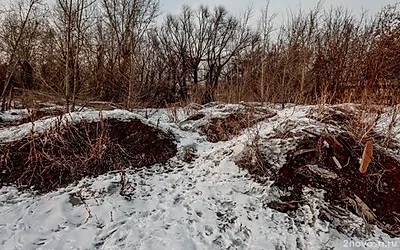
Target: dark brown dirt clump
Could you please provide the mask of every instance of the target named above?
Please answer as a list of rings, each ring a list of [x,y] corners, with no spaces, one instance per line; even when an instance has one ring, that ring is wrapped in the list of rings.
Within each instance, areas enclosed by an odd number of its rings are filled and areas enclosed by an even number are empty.
[[[202,113],[198,113],[193,115],[192,115],[188,117],[185,121],[196,121],[201,119],[205,117],[206,116]]]
[[[400,161],[386,153],[384,149],[379,147],[374,149],[373,158],[366,174],[362,174],[358,171],[360,166],[359,159],[363,152],[363,145],[357,141],[349,133],[342,133],[335,136],[329,135],[321,135],[320,138],[310,137],[304,138],[296,149],[289,153],[287,162],[279,171],[275,185],[284,190],[291,190],[290,195],[281,199],[288,203],[301,200],[303,187],[312,187],[325,190],[327,199],[331,205],[347,208],[364,219],[367,224],[375,224],[390,235],[400,237]],[[339,161],[339,166],[335,162],[333,156]]]
[[[136,119],[128,121],[122,121],[115,119],[103,120],[105,121],[91,123],[83,122],[73,125],[57,126],[38,136],[33,135],[18,141],[6,144],[0,145],[1,160],[0,165],[0,186],[13,184],[21,188],[33,188],[41,192],[47,192],[62,187],[86,177],[92,177],[112,171],[152,165],[158,163],[163,163],[176,154],[177,150],[172,135],[147,125]]]

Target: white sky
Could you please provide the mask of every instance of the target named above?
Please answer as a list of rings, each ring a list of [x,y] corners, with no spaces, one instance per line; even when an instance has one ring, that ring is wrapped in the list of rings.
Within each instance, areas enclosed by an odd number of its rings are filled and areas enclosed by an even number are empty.
[[[225,6],[229,11],[235,14],[240,14],[249,6],[253,6],[254,19],[256,19],[260,12],[267,4],[267,0],[253,0],[249,1],[243,0],[160,0],[163,13],[179,13],[182,5],[187,4],[191,6],[198,6],[202,4],[210,6],[221,5]],[[332,6],[342,6],[349,9],[357,16],[364,10],[368,10],[368,13],[373,14],[379,11],[384,6],[390,4],[394,4],[400,0],[324,0],[323,3],[324,8],[328,9]],[[270,0],[270,13],[277,13],[277,20],[284,20],[290,9],[296,14],[300,7],[305,11],[315,7],[319,0]]]
[[[228,9],[232,14],[239,15],[251,5],[253,8],[253,22],[255,23],[256,19],[260,16],[260,12],[267,4],[268,0],[160,0],[161,6],[161,10],[163,13],[159,21],[161,21],[166,13],[179,13],[183,4],[186,4],[190,6],[196,7],[202,4],[212,7],[218,5],[222,5]],[[369,14],[374,14],[380,10],[384,6],[391,4],[400,3],[400,0],[322,0],[324,8],[327,9],[333,6],[342,6],[349,9],[357,16],[361,13],[363,9],[368,11]],[[297,13],[300,7],[304,12],[316,6],[319,0],[270,0],[270,13],[276,13],[277,17],[274,23],[278,23],[286,19],[287,14],[291,11]],[[0,0],[0,10],[6,5],[13,0]],[[55,0],[44,0],[47,2],[52,2]]]

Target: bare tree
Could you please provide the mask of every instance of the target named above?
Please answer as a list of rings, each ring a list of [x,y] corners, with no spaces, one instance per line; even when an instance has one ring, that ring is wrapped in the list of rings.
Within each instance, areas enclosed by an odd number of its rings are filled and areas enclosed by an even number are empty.
[[[250,11],[247,12],[242,20],[236,18],[232,16],[222,7],[217,7],[212,13],[207,7],[202,6],[194,12],[187,6],[183,6],[181,14],[176,16],[172,15],[168,15],[166,20],[162,26],[159,35],[160,43],[163,47],[162,49],[170,52],[170,57],[175,59],[171,64],[173,74],[172,77],[178,88],[180,98],[185,102],[188,94],[188,84],[198,84],[201,80],[206,82],[206,92],[203,102],[214,101],[214,92],[224,69],[234,56],[238,54],[244,49],[249,46],[253,35],[248,26],[248,22],[250,17]]]
[[[275,19],[276,15],[277,14],[270,14],[270,1],[267,1],[267,3],[265,7],[261,12],[261,17],[258,24],[258,32],[261,36],[261,68],[260,91],[260,98],[263,103],[265,100],[265,74],[266,60],[267,50],[270,50],[269,46],[270,46],[272,38],[271,38],[273,31],[273,20]],[[267,86],[267,88],[267,95],[269,91]]]
[[[62,54],[62,59],[64,63],[64,94],[66,111],[69,112],[72,104],[72,110],[74,110],[76,99],[76,95],[79,88],[80,80],[80,57],[83,47],[86,35],[87,35],[86,31],[90,25],[91,10],[90,8],[95,2],[95,0],[57,0],[55,11],[56,17],[55,24],[58,29],[59,35],[59,44]]]
[[[190,62],[189,54],[190,46],[195,46],[195,44],[190,44],[189,38],[194,30],[193,24],[192,22],[193,14],[190,8],[185,5],[182,10],[182,14],[179,16],[168,15],[164,24],[160,29],[159,38],[165,58],[169,62],[168,66],[170,67],[171,79],[173,87],[179,91],[180,98],[184,100],[187,98],[187,89],[189,74],[189,60]]]
[[[205,96],[204,94],[203,102],[210,102],[216,100],[214,95],[222,73],[224,68],[234,56],[238,54],[244,49],[250,46],[253,36],[248,24],[251,13],[249,9],[245,14],[242,20],[236,18],[228,14],[225,8],[221,7],[216,7],[212,16],[211,17],[211,21],[212,25],[210,46],[207,52],[207,78],[206,82],[207,86]]]
[[[22,0],[18,0],[10,4],[9,10],[5,11],[5,17],[3,21],[1,41],[2,41],[2,46],[7,56],[6,64],[7,70],[1,96],[2,102],[1,109],[5,110],[9,108],[12,97],[13,85],[15,75],[18,65],[28,61],[35,47],[34,40],[39,24],[39,17],[41,16],[40,9],[43,0],[32,0],[26,1]]]
[[[151,25],[154,21],[158,14],[159,8],[159,0],[102,0],[102,6],[104,10],[107,27],[110,34],[109,37],[110,43],[108,47],[109,69],[116,74],[115,69],[117,69],[122,77],[122,83],[127,83],[128,87],[128,93],[126,103],[127,108],[132,108],[135,94],[135,76],[137,68],[137,50],[140,43]]]

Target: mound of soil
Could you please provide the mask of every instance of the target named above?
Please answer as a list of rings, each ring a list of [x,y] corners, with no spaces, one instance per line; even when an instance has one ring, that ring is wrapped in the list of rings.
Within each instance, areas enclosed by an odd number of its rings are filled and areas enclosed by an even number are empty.
[[[314,119],[322,123],[333,125],[347,129],[350,129],[352,125],[352,121],[355,120],[355,119],[357,115],[355,111],[350,111],[339,107],[334,107],[336,108],[330,108],[324,109],[322,113],[318,115],[317,116],[317,111],[313,110],[313,112],[306,116],[309,118]]]
[[[248,171],[255,181],[264,184],[265,182],[274,178],[272,171],[273,167],[268,161],[267,155],[262,151],[262,147],[256,139],[243,151],[241,157],[235,162],[240,168],[247,169]]]
[[[256,116],[252,113],[248,112],[236,112],[228,115],[228,116],[221,118],[212,118],[202,129],[205,134],[206,134],[209,141],[214,143],[220,141],[225,141],[229,140],[232,136],[236,136],[240,134],[242,129],[250,127],[259,122],[275,116],[277,114],[273,112],[264,112],[262,116]]]
[[[57,126],[38,136],[32,136],[11,143],[0,145],[0,186],[14,184],[21,188],[33,188],[41,192],[47,192],[67,185],[88,176],[93,177],[115,170],[122,170],[126,168],[149,166],[158,163],[164,163],[175,155],[177,151],[173,136],[153,127],[147,125],[136,119],[128,121],[122,121],[115,119],[110,119],[105,121],[89,123],[85,122],[64,127]]]
[[[316,111],[311,112],[307,117],[318,121],[322,123],[332,125],[340,128],[346,131],[353,133],[356,137],[361,138],[363,143],[364,143],[372,138],[377,142],[383,142],[386,138],[382,135],[378,133],[374,129],[379,118],[380,118],[379,111],[375,110],[378,113],[374,114],[368,113],[363,114],[365,115],[369,114],[369,119],[363,118],[362,111],[360,110],[355,110],[347,109],[343,107],[330,107],[332,108],[327,108],[320,114],[318,116]],[[391,142],[385,145],[392,149],[395,149]]]
[[[290,195],[282,198],[286,204],[300,204],[295,202],[301,200],[303,187],[312,187],[325,190],[326,200],[332,205],[347,209],[360,216],[367,224],[375,224],[391,236],[400,237],[400,161],[386,152],[384,148],[374,148],[373,158],[366,174],[360,174],[359,169],[360,165],[359,160],[363,152],[363,145],[358,142],[348,133],[342,133],[335,136],[323,134],[319,138],[311,137],[305,137],[294,151],[289,152],[286,163],[280,170],[276,179],[275,185],[284,190],[290,191]],[[290,206],[291,211],[297,207]],[[274,208],[276,204],[271,204]]]

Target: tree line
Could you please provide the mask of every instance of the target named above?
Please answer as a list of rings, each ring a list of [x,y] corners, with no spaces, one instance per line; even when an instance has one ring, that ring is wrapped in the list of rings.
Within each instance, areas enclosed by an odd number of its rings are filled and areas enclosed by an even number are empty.
[[[195,8],[184,5],[178,15],[167,14],[160,23],[160,4],[158,0],[56,0],[49,4],[43,0],[17,0],[0,8],[0,76],[1,110],[7,110],[14,99],[42,99],[62,100],[68,111],[75,108],[76,102],[91,101],[105,101],[119,103],[127,108],[168,106],[172,103],[184,104],[190,102],[205,103],[215,101],[233,102],[246,101],[315,104],[313,103],[370,102],[390,104],[399,103],[400,55],[400,13],[397,5],[385,6],[375,17],[364,13],[357,17],[349,11],[340,7],[324,10],[321,4],[307,12],[299,11],[290,15],[278,28],[273,25],[275,15],[270,13],[267,4],[255,26],[251,19],[253,10],[247,10],[240,16],[235,16],[221,6],[213,8],[202,6]]]

